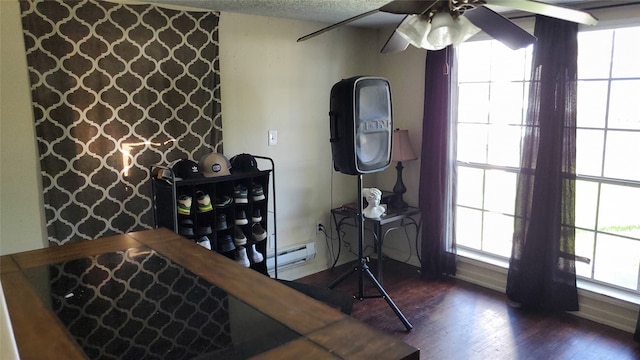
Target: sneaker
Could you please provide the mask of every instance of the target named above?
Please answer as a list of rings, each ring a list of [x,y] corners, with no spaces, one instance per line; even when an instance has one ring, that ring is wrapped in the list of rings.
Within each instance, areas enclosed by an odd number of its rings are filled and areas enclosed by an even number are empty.
[[[235,259],[238,263],[246,267],[250,267],[250,262],[247,256],[247,253],[246,248],[242,246],[238,248]]]
[[[246,216],[246,214],[244,210],[241,210],[236,213],[235,224],[238,225],[246,225],[248,224],[248,220]]]
[[[257,241],[261,241],[265,239],[266,239],[267,235],[265,230],[263,229],[259,223],[254,223],[256,224],[253,224],[251,229],[253,238]]]
[[[240,227],[235,227],[234,230],[234,241],[235,245],[239,246],[240,245],[244,245],[247,243],[247,239],[242,230]]]
[[[217,228],[215,228],[219,231],[221,230],[225,230],[228,228],[226,220],[226,215],[224,214],[219,214],[217,219]]]
[[[207,212],[213,210],[210,199],[209,195],[201,191],[197,191],[196,193],[198,205],[198,211],[202,213]]]
[[[264,200],[265,198],[263,188],[260,184],[254,183],[252,183],[251,188],[251,192],[252,200],[257,201]]]
[[[180,195],[177,200],[177,210],[178,214],[185,215],[189,216],[192,203],[192,199],[190,196],[184,195]]]
[[[231,235],[226,235],[219,245],[220,252],[224,253],[229,252],[235,249],[236,248],[232,239]]]
[[[202,236],[212,234],[212,229],[210,225],[201,225],[197,227],[196,232],[197,235]]]
[[[208,237],[207,236],[203,236],[196,240],[198,245],[199,245],[206,248],[206,249],[211,250],[211,243]]]
[[[255,245],[256,244],[252,244],[251,247],[252,259],[254,263],[259,263],[263,261],[264,260],[264,256],[258,251],[256,250]]]
[[[248,191],[246,187],[240,184],[234,187],[234,199],[235,203],[248,203]]]
[[[262,219],[261,212],[259,208],[255,208],[252,215],[252,222],[257,223],[262,221]]]
[[[219,208],[223,208],[228,206],[229,205],[233,202],[233,199],[230,197],[225,195],[221,197],[217,197],[215,200],[215,207]]]
[[[191,238],[194,236],[193,225],[193,221],[189,219],[185,219],[180,221],[179,226],[179,234],[186,237]]]

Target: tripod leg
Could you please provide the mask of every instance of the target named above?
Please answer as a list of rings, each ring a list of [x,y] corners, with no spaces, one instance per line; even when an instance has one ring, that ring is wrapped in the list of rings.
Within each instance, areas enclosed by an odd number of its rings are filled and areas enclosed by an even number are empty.
[[[413,327],[386,292],[380,283],[371,272],[367,264],[368,260],[363,254],[364,240],[364,219],[362,211],[363,207],[362,194],[362,176],[361,174],[357,176],[358,190],[358,202],[359,210],[356,219],[356,224],[359,229],[358,236],[358,256],[360,264],[352,269],[355,271],[359,271],[359,292],[358,297],[361,301],[365,298],[364,291],[364,275],[366,274],[382,296],[398,317],[409,332]],[[329,288],[332,288],[352,274],[353,272],[351,271],[344,274],[329,285]]]
[[[366,267],[361,270],[366,273],[373,284],[377,289],[383,297],[387,303],[405,326],[409,332],[413,327],[411,323],[407,319],[390,297],[388,294],[374,276],[368,267]]]
[[[354,266],[353,268],[347,271],[328,285],[328,288],[331,289],[335,288],[335,287],[348,277],[353,274],[359,270],[359,266]]]

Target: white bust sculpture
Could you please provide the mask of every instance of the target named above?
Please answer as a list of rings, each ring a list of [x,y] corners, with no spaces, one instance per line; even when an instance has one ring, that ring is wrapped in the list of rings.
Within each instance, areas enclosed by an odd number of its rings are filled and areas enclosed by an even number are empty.
[[[368,218],[378,218],[384,214],[386,210],[380,203],[382,193],[379,189],[375,188],[364,188],[362,192],[363,196],[366,198],[368,205],[363,211],[363,215]]]

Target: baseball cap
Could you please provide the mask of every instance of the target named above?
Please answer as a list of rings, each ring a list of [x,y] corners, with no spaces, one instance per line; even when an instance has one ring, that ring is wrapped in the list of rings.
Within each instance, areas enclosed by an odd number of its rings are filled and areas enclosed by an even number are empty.
[[[230,175],[230,170],[229,170],[231,166],[229,161],[223,154],[219,153],[211,153],[203,156],[199,161],[199,165],[205,177],[214,177],[221,176]]]
[[[199,165],[191,160],[183,159],[179,160],[173,165],[172,170],[176,179],[180,180],[187,179],[198,178],[202,177]]]
[[[255,158],[251,155],[246,153],[242,153],[234,156],[230,159],[231,167],[231,171],[234,173],[253,172],[258,171],[257,163]]]

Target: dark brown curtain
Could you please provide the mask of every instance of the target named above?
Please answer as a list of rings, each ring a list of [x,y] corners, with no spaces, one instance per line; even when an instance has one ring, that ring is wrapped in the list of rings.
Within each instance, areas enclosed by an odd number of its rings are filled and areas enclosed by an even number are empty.
[[[20,3],[43,184],[48,237],[51,244],[62,244],[70,241],[100,237],[153,227],[148,167],[153,164],[168,164],[178,159],[198,160],[201,156],[212,151],[222,152],[222,126],[221,122],[218,53],[218,13],[177,11],[149,5],[127,5],[95,0],[71,0],[45,1],[25,0]]]
[[[520,171],[518,178],[515,214],[513,247],[508,276],[507,293],[509,298],[527,308],[563,311],[578,310],[575,268],[575,230],[574,226],[575,206],[577,47],[577,24],[537,15],[534,33],[538,40],[534,47],[532,73]]]
[[[455,275],[456,267],[455,240],[455,213],[456,157],[456,110],[456,97],[457,80],[454,63],[455,57],[454,48],[450,46],[442,50],[427,52],[426,61],[424,103],[420,178],[419,201],[423,220],[421,251],[421,267],[424,276],[431,278],[438,277],[444,274]]]

